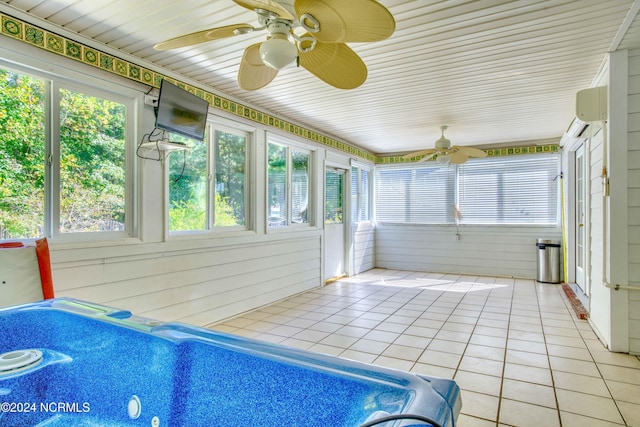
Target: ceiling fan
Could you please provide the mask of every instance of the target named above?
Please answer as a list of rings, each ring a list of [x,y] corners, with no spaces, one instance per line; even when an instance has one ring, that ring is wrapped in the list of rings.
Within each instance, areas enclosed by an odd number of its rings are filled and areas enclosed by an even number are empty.
[[[352,89],[361,85],[367,79],[367,67],[361,59],[345,42],[372,42],[388,38],[395,31],[395,20],[389,11],[375,0],[232,0],[237,4],[257,13],[260,26],[256,27],[249,24],[237,24],[208,29],[170,39],[155,45],[155,50],[167,50],[264,30],[268,33],[266,41],[254,44],[245,49],[238,73],[238,84],[244,90],[255,90],[264,87],[275,78],[279,70],[296,61],[301,66],[331,86],[343,89]]]
[[[461,164],[466,162],[471,157],[475,157],[479,158],[488,156],[485,151],[476,148],[461,146],[451,145],[451,141],[444,136],[444,132],[449,126],[441,126],[440,128],[442,133],[440,138],[435,143],[435,149],[428,149],[410,153],[404,156],[403,159],[408,160],[422,156],[417,162],[423,162],[436,156],[436,160],[440,163],[448,163]]]

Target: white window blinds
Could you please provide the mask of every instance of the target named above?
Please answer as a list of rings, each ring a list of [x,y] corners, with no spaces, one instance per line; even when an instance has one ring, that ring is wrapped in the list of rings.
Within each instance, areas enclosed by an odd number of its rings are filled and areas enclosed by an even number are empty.
[[[369,221],[370,219],[369,192],[370,194],[369,171],[362,168],[361,173],[360,200],[359,206],[360,208],[360,221]]]
[[[359,169],[356,167],[351,167],[351,201],[352,205],[351,212],[351,223],[357,223],[359,216],[359,204],[358,195],[359,191],[358,186],[359,179],[358,178],[358,173]]]
[[[542,154],[478,159],[471,159],[462,165],[418,164],[379,168],[376,172],[376,218],[377,222],[443,224],[456,222],[456,206],[459,213],[457,220],[459,224],[528,224],[557,225],[559,221],[559,155]]]
[[[460,213],[460,224],[558,224],[558,214],[558,155],[546,155],[499,157],[483,159],[473,159],[458,167],[458,205]]]
[[[388,169],[378,169],[376,177],[376,219],[380,222],[411,223],[449,223],[454,221],[455,201],[455,167],[446,165],[434,164]]]
[[[351,220],[353,224],[360,221],[370,221],[370,214],[371,210],[370,205],[370,194],[371,190],[370,185],[370,171],[359,167],[353,166],[351,170],[351,201],[352,205],[351,214]]]

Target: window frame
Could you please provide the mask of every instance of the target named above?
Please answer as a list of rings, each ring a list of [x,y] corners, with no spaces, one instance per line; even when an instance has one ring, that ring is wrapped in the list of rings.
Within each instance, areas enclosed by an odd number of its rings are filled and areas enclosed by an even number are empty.
[[[52,111],[54,119],[51,127],[52,133],[51,137],[52,159],[56,167],[49,166],[52,179],[48,180],[53,187],[51,194],[53,198],[52,204],[53,212],[52,237],[56,239],[73,240],[70,236],[87,236],[96,237],[99,241],[102,237],[115,238],[134,237],[136,233],[133,232],[134,216],[131,212],[133,208],[135,187],[133,180],[135,159],[134,148],[136,146],[135,131],[137,121],[136,116],[135,99],[124,96],[117,93],[106,91],[76,83],[62,80],[63,84],[57,83],[54,79],[51,83],[52,105]],[[60,206],[61,200],[60,188],[61,184],[60,177],[60,123],[58,119],[60,115],[60,89],[76,91],[86,95],[105,99],[123,104],[126,108],[125,145],[125,227],[124,231],[84,232],[61,233],[59,229],[60,219]]]
[[[139,122],[138,114],[142,97],[139,92],[113,83],[82,75],[75,79],[70,75],[63,76],[53,70],[44,70],[22,63],[13,62],[0,57],[0,67],[14,73],[42,81],[44,86],[44,115],[44,151],[45,155],[44,210],[43,236],[17,239],[27,241],[43,237],[51,239],[55,242],[104,242],[138,237],[138,210],[136,204],[137,197],[136,160],[135,152]],[[60,227],[61,206],[60,175],[60,90],[67,90],[125,105],[125,156],[124,208],[125,214],[124,231],[103,231],[95,232],[89,231],[61,232]]]
[[[197,236],[208,237],[250,232],[254,229],[253,208],[251,204],[253,183],[252,177],[254,176],[251,167],[253,163],[253,151],[256,129],[237,122],[223,119],[210,114],[207,121],[205,137],[202,143],[206,144],[206,181],[207,185],[206,194],[207,199],[206,204],[206,224],[204,229],[196,230],[170,230],[170,205],[169,183],[171,178],[169,167],[165,168],[165,182],[164,189],[166,193],[165,214],[166,233],[167,239],[171,239]],[[216,131],[245,136],[245,184],[244,199],[245,225],[215,226],[215,200],[216,196],[215,179],[216,170],[215,159],[215,143]],[[201,143],[194,140],[192,143]]]
[[[264,158],[265,165],[264,180],[264,187],[265,195],[264,210],[265,228],[267,233],[278,232],[289,230],[297,230],[315,227],[316,222],[315,213],[316,202],[315,185],[316,179],[314,166],[317,150],[317,148],[307,144],[299,143],[277,135],[268,132],[265,139]],[[270,143],[286,148],[286,190],[287,216],[285,220],[285,224],[276,226],[270,226],[269,221],[270,207],[268,198],[269,190],[269,171],[268,156]],[[307,171],[308,179],[307,214],[308,215],[307,222],[293,222],[292,177],[293,168],[292,161],[292,151],[301,152],[308,155],[308,167]]]
[[[366,166],[357,162],[352,162],[351,167],[351,196],[350,205],[352,210],[350,218],[352,224],[365,223],[373,223],[373,187],[375,172],[373,166]],[[368,172],[368,181],[365,189],[362,177],[364,172]],[[365,208],[363,194],[367,194],[367,205]],[[362,219],[363,213],[366,214],[366,218]],[[355,180],[355,191],[353,189]]]
[[[348,171],[343,168],[334,166],[326,165],[324,173],[324,196],[323,223],[325,228],[328,225],[347,225],[349,220],[346,217],[347,197],[347,185]],[[328,177],[329,174],[333,174],[339,178],[340,186],[340,191],[337,193],[339,210],[341,219],[339,220],[332,221],[327,218],[330,211],[328,211],[328,198],[329,194]]]

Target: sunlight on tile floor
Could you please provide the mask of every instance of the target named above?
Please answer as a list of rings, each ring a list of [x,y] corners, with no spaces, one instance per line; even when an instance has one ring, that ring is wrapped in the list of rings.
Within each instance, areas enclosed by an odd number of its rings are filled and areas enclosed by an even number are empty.
[[[640,426],[640,360],[634,356],[607,352],[586,321],[577,319],[560,285],[541,284],[531,280],[436,274],[374,269],[251,312],[211,327],[215,329],[267,341],[398,369],[456,379],[462,390],[463,407],[458,422],[459,427],[490,426]]]

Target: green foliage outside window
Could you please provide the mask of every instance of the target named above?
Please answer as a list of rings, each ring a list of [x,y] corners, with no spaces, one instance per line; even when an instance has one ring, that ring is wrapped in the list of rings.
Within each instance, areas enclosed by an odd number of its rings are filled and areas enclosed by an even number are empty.
[[[52,225],[62,232],[86,232],[124,230],[125,216],[125,137],[126,115],[125,106],[115,102],[67,90],[59,89],[59,135],[53,135],[53,144],[59,143],[60,158],[51,158],[52,167],[59,168],[60,188],[51,194],[59,194],[59,223]],[[44,207],[47,176],[45,171],[46,129],[46,84],[42,80],[0,69],[0,239],[31,238],[45,235],[45,214],[51,207]]]
[[[185,142],[190,150],[174,152],[169,155],[169,227],[171,231],[205,230],[207,226],[207,153],[206,144],[178,136],[172,135],[171,140]]]
[[[0,239],[38,237],[43,236],[44,218],[45,140],[44,82],[0,69]]]
[[[311,157],[309,152],[271,142],[268,145],[267,161],[268,169],[268,226],[273,227],[286,226],[292,224],[309,224],[309,211],[310,161]]]
[[[268,200],[268,226],[273,227],[283,226],[287,225],[288,207],[286,183],[287,185],[287,150],[285,146],[269,143],[268,146],[268,192],[267,196]]]
[[[187,200],[174,201],[170,210],[170,222],[172,226],[172,230],[198,230],[206,220],[206,209],[202,206],[194,202],[194,199],[185,199]],[[224,226],[235,225],[236,221],[233,210],[222,198],[219,194],[216,194],[215,205],[215,209],[216,225]]]
[[[60,117],[60,230],[66,232],[120,230],[124,229],[125,213],[125,143],[126,110],[124,105],[115,102],[61,89]]]
[[[343,174],[329,170],[327,170],[325,174],[325,223],[330,224],[343,223]]]
[[[245,205],[246,181],[246,137],[229,132],[215,131],[215,207],[214,226],[218,227],[238,225],[245,225],[246,220]]]
[[[170,231],[199,231],[208,229],[208,209],[213,205],[208,199],[210,193],[214,193],[213,210],[213,227],[245,226],[245,187],[246,137],[226,132],[214,131],[214,140],[210,147],[206,142],[193,141],[173,134],[171,140],[179,140],[186,143],[189,148],[188,151],[177,152],[170,155],[169,211]],[[208,188],[208,147],[214,150],[215,179],[212,190]],[[209,139],[208,133],[204,141]]]

